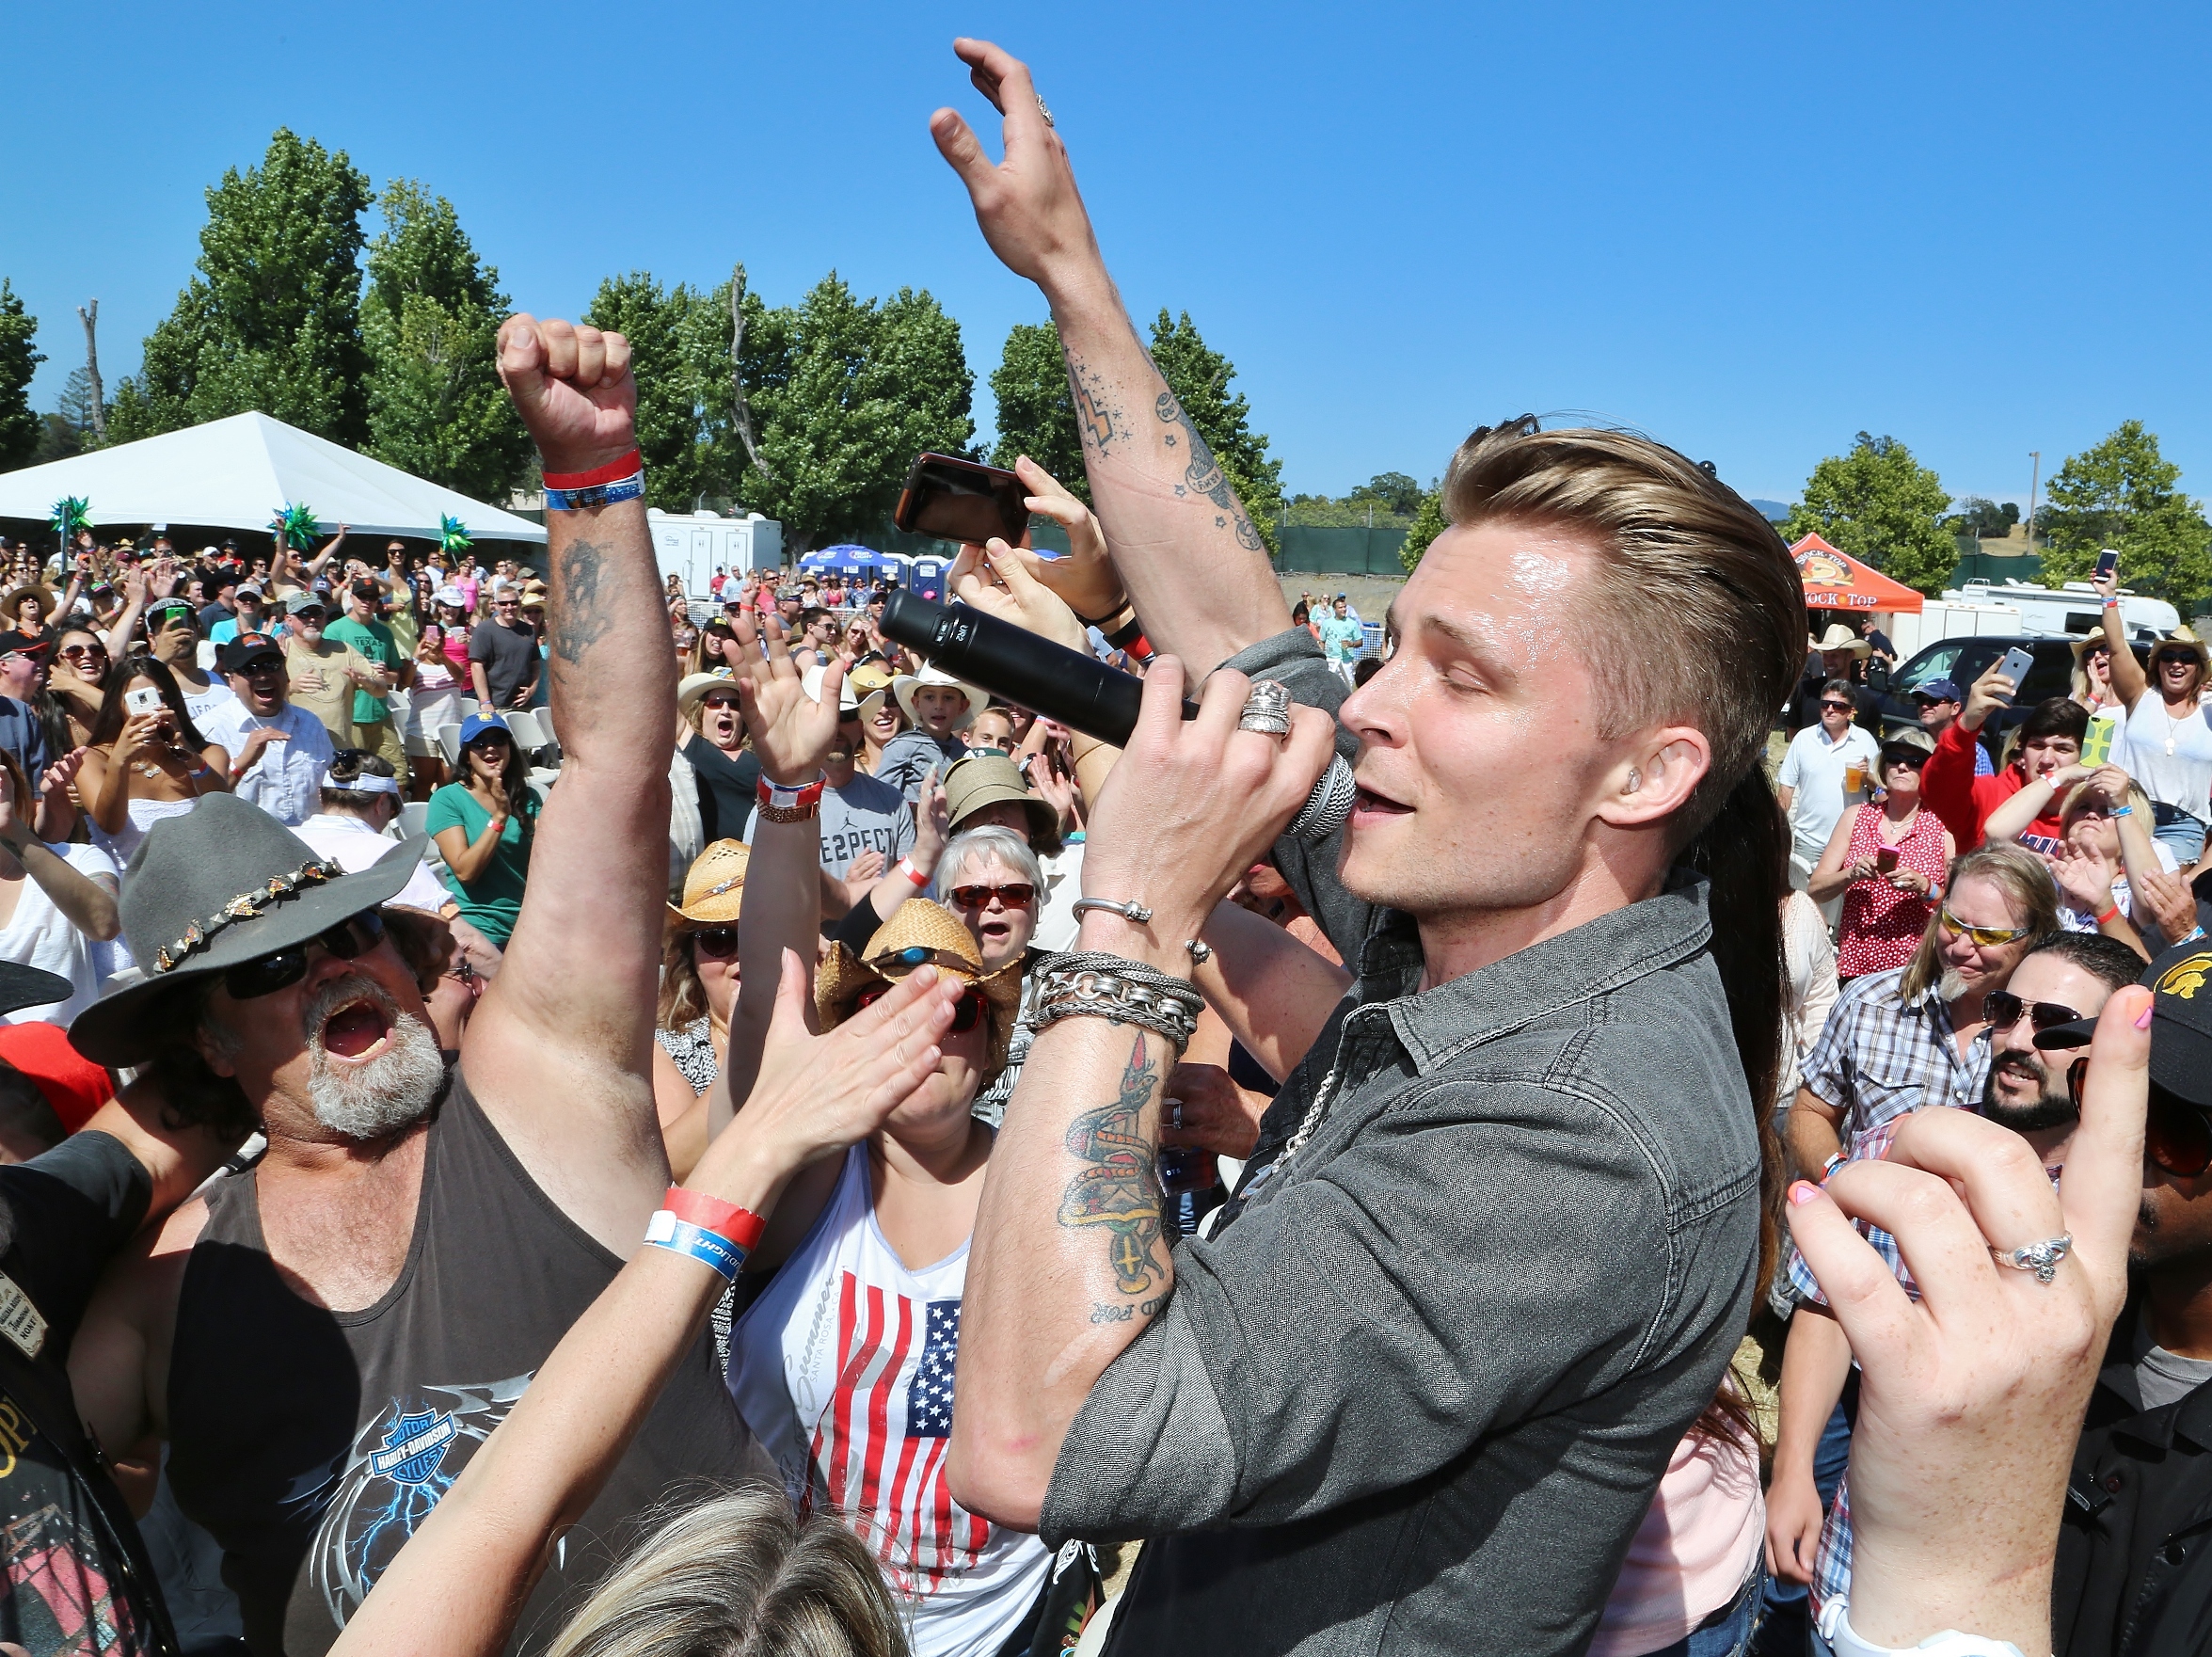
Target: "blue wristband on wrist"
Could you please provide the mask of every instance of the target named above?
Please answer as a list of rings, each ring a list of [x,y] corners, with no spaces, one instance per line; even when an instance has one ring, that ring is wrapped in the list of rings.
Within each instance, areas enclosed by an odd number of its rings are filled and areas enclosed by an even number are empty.
[[[646,1244],[700,1261],[732,1283],[736,1280],[747,1256],[747,1251],[729,1239],[682,1219],[663,1208],[653,1215],[645,1238]]]
[[[546,511],[581,510],[641,498],[644,492],[644,474],[641,470],[629,477],[613,483],[564,490],[548,486],[545,492]]]

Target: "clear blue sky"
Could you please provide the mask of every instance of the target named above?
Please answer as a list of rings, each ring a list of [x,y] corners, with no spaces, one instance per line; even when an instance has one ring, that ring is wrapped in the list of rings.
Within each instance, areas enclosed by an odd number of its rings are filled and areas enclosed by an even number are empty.
[[[376,182],[413,175],[449,198],[519,307],[574,314],[604,274],[630,267],[710,285],[741,258],[764,297],[789,302],[833,265],[863,294],[926,285],[961,323],[988,428],[987,375],[1011,323],[1042,318],[1042,300],[992,260],[924,125],[941,103],[990,118],[947,50],[954,33],[990,34],[1031,60],[1070,146],[1112,266],[1134,312],[1184,308],[1233,363],[1294,491],[1338,493],[1382,469],[1432,477],[1471,425],[1524,409],[1584,411],[1642,428],[1704,459],[1748,495],[1793,499],[1811,466],[1865,428],[1901,438],[1955,490],[2025,500],[2030,449],[2050,468],[2130,416],[2148,422],[2196,493],[2212,496],[2204,72],[2212,27],[2202,8],[2113,6],[1011,6],[440,5],[302,7],[211,0],[199,6],[23,6],[10,16],[11,116],[0,133],[0,266],[41,319],[43,405],[82,351],[73,306],[101,297],[104,370],[122,374],[191,271],[209,183],[257,157],[278,123],[346,151]]]

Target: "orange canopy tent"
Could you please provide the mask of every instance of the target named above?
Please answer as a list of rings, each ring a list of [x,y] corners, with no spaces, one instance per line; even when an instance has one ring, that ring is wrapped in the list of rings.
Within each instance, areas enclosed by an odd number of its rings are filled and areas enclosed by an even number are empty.
[[[1922,595],[1891,580],[1837,550],[1817,534],[1809,534],[1790,549],[1802,574],[1806,610],[1839,610],[1898,613],[1920,613],[1924,602]]]

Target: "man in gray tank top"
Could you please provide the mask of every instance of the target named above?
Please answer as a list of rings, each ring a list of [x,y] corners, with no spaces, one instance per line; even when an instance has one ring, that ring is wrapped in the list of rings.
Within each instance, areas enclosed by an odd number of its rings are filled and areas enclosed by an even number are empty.
[[[545,1356],[639,1244],[669,1178],[649,1078],[676,686],[643,500],[619,487],[580,489],[577,509],[549,513],[552,699],[567,761],[538,824],[526,899],[503,966],[468,1028],[456,1069],[442,1064],[417,984],[376,920],[422,855],[418,841],[353,876],[325,863],[272,817],[227,794],[155,827],[133,860],[122,895],[123,928],[146,979],[98,1002],[71,1028],[74,1044],[102,1062],[142,1066],[186,1118],[263,1129],[269,1149],[255,1168],[215,1186],[118,1261],[87,1318],[72,1359],[84,1410],[110,1456],[132,1456],[161,1436],[180,1505],[219,1540],[255,1657],[326,1650],[388,1564],[527,1386]],[[601,1497],[557,1548],[518,1628],[518,1644],[540,1646],[616,1554],[623,1523],[687,1481],[773,1475],[736,1415],[703,1339],[677,1371]],[[538,362],[506,375],[549,474],[634,472],[634,387],[621,336],[542,324]]]

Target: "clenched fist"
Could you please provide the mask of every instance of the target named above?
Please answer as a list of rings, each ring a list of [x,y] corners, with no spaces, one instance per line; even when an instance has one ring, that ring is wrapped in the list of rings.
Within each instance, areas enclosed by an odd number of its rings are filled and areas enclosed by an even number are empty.
[[[519,312],[502,324],[498,340],[498,370],[522,421],[535,441],[546,470],[558,472],[588,471],[622,458],[636,447],[634,424],[636,387],[630,367],[630,347],[626,336],[556,319],[542,322]]]

